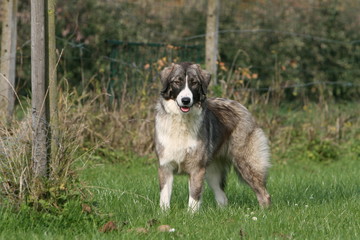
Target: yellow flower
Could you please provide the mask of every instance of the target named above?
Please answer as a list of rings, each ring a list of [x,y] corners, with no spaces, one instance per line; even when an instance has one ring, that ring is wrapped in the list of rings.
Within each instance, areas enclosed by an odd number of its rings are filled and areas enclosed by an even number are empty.
[[[65,184],[61,184],[59,188],[61,190],[65,190],[66,188],[65,189]]]

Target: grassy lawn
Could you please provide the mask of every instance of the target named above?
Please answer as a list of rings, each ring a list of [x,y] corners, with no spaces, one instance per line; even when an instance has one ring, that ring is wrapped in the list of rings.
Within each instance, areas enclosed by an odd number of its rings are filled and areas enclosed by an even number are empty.
[[[203,197],[203,204],[199,213],[192,215],[186,212],[188,193],[186,176],[175,177],[171,210],[165,214],[160,211],[158,205],[158,185],[155,159],[131,158],[122,163],[113,163],[93,164],[82,172],[81,177],[93,195],[90,205],[92,213],[84,213],[79,202],[70,202],[65,212],[58,216],[39,214],[24,210],[17,214],[3,208],[1,210],[0,230],[2,239],[171,239],[326,239],[360,239],[360,175],[359,159],[346,159],[328,164],[307,162],[282,164],[275,163],[271,170],[268,185],[273,204],[270,209],[263,210],[258,207],[255,196],[246,185],[238,183],[235,174],[231,172],[227,191],[229,206],[223,209],[217,208],[210,189],[206,186]],[[104,233],[98,230],[108,221],[112,221],[117,225],[117,230]],[[168,225],[176,230],[173,232],[160,232],[156,229],[161,225]]]
[[[199,213],[193,214],[187,213],[188,189],[186,176],[176,176],[170,211],[165,213],[159,210],[159,189],[157,175],[157,161],[152,157],[138,157],[111,150],[106,147],[99,149],[83,164],[78,162],[82,170],[79,174],[81,185],[85,186],[86,200],[72,200],[68,195],[62,196],[67,200],[63,210],[56,210],[52,204],[49,213],[37,212],[24,203],[18,211],[7,207],[0,201],[0,239],[230,239],[360,239],[360,144],[359,137],[358,104],[334,105],[330,111],[323,111],[314,104],[295,110],[285,108],[278,111],[261,112],[254,109],[258,118],[263,120],[262,124],[268,132],[271,141],[273,166],[270,171],[267,188],[272,196],[272,205],[270,209],[263,210],[259,208],[255,195],[246,184],[239,183],[235,174],[231,172],[226,191],[230,205],[222,209],[217,207],[212,193],[208,187],[204,188],[203,203]],[[169,225],[173,232],[160,232],[158,226]],[[125,135],[124,139],[130,142],[130,135]],[[106,232],[102,231],[105,225],[109,227]]]

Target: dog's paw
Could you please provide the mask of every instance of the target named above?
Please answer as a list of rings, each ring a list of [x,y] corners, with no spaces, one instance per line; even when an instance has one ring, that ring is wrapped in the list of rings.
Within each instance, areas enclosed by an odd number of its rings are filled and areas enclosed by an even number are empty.
[[[169,211],[170,207],[170,205],[168,204],[160,203],[160,209],[163,211]]]

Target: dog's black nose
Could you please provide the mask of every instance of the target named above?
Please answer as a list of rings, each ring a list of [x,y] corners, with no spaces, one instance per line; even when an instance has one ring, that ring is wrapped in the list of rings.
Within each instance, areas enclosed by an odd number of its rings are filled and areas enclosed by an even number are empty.
[[[188,97],[183,97],[181,100],[184,105],[188,105],[190,103],[191,99]]]

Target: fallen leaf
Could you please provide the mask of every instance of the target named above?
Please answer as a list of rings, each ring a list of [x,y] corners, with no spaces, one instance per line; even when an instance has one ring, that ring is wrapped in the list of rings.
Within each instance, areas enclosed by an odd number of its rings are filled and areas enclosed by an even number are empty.
[[[160,222],[156,219],[151,219],[147,221],[147,225],[150,227],[151,227],[159,223]]]
[[[104,232],[103,233],[112,231],[117,230],[117,226],[116,225],[113,221],[111,221],[107,222],[107,223],[103,225],[103,227],[99,229],[100,232]]]
[[[274,235],[283,239],[292,239],[292,236],[287,234],[281,233],[273,233]]]
[[[228,219],[224,222],[229,223],[234,223],[235,221],[235,219],[231,218]]]
[[[171,228],[169,225],[160,225],[157,229],[158,231],[163,232],[169,232]]]
[[[82,204],[82,211],[86,213],[91,213],[92,211],[91,206],[90,206],[87,204]]]
[[[146,233],[149,231],[145,228],[139,227],[141,228],[137,228],[134,230],[138,233]]]

